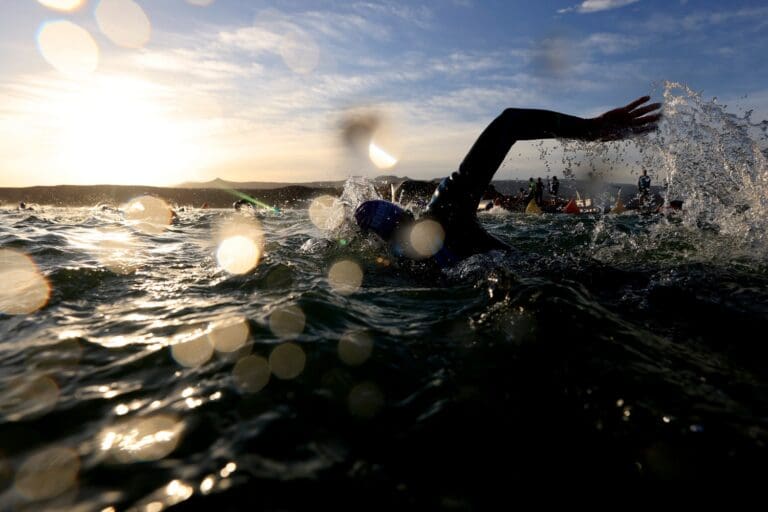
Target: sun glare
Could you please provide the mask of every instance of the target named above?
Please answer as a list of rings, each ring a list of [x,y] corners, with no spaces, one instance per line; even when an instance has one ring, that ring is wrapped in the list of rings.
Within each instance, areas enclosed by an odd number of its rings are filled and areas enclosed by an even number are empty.
[[[200,145],[193,140],[188,126],[171,116],[172,104],[163,103],[161,89],[156,85],[136,78],[100,76],[51,98],[50,110],[52,114],[59,114],[59,128],[63,135],[59,140],[58,165],[71,183],[88,184],[125,184],[170,185],[187,180],[199,167],[201,159]]]
[[[38,0],[38,2],[44,6],[55,10],[64,11],[73,11],[79,8],[84,4],[83,0]]]
[[[147,16],[141,7],[131,0],[101,0],[94,13],[98,24],[103,34],[119,46],[130,48],[141,48],[149,41],[151,33],[151,24]]]
[[[46,61],[59,71],[68,76],[75,77],[87,76],[95,71],[98,65],[99,57],[99,48],[92,36],[83,28],[69,21],[61,20],[46,23],[41,26],[37,38],[39,50]]]
[[[396,165],[398,161],[396,158],[388,153],[374,142],[370,142],[369,147],[369,156],[372,162],[380,169],[388,169]]]

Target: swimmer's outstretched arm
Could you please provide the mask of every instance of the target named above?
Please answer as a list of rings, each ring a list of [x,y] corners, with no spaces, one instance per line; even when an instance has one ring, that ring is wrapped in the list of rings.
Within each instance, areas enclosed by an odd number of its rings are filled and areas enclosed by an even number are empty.
[[[506,134],[511,140],[528,140],[552,138],[566,138],[590,141],[603,141],[623,139],[635,134],[640,134],[655,130],[661,115],[657,112],[662,105],[657,103],[641,106],[651,99],[646,95],[625,106],[607,112],[597,117],[586,119],[551,111],[530,109],[506,109],[499,117],[503,122]]]
[[[514,142],[518,140],[530,140],[554,138],[565,138],[589,141],[605,141],[622,139],[635,134],[641,134],[655,130],[660,117],[658,111],[662,105],[658,103],[643,105],[651,99],[646,95],[624,106],[607,112],[595,118],[587,119],[547,110],[507,108],[482,132],[451,179],[462,183],[459,187],[469,194],[475,207]]]

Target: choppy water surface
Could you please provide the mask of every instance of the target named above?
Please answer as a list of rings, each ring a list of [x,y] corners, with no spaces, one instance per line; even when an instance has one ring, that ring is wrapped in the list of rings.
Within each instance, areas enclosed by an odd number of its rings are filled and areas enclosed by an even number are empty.
[[[321,206],[299,205],[279,212],[241,213],[185,208],[174,223],[151,201],[115,210],[41,207],[34,211],[0,210],[0,257],[3,279],[0,295],[0,509],[143,510],[258,507],[285,510],[333,502],[370,507],[411,506],[469,510],[508,493],[511,479],[569,478],[651,479],[752,477],[765,473],[768,432],[768,383],[764,337],[768,323],[768,268],[764,243],[765,159],[752,151],[738,178],[747,195],[690,194],[687,211],[675,215],[529,216],[493,210],[479,216],[487,229],[516,247],[516,253],[479,255],[447,271],[396,260],[374,240],[362,238],[329,198]],[[351,206],[374,193],[365,180],[350,180],[341,199]],[[667,153],[665,172],[686,183],[699,178],[685,174]],[[732,155],[713,163],[709,173],[735,172]],[[679,117],[669,109],[665,148]],[[148,224],[145,217],[155,207],[161,212]]]

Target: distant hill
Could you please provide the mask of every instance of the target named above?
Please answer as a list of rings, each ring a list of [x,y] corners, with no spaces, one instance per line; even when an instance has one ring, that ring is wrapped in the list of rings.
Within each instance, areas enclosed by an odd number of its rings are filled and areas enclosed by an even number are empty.
[[[205,182],[186,182],[178,185],[172,188],[189,189],[225,189],[248,190],[270,190],[294,186],[299,186],[311,188],[334,188],[343,186],[345,180],[331,181],[323,181],[300,183],[276,182],[239,182],[229,181],[218,178]]]
[[[297,183],[287,182],[261,182],[257,181],[249,182],[239,182],[224,180],[216,177],[216,179],[204,182],[185,182],[171,188],[188,189],[218,189],[255,190],[270,190],[288,187],[299,186],[311,188],[334,188],[343,187],[346,179],[337,180],[306,182]],[[400,177],[392,175],[385,175],[372,178],[374,184],[381,184],[398,183],[412,179],[408,177]]]
[[[200,206],[204,204],[214,208],[231,207],[234,201],[242,198],[246,194],[264,203],[282,208],[296,205],[321,194],[339,195],[342,191],[342,186],[326,187],[314,187],[292,184],[287,186],[258,189],[209,187],[210,188],[176,188],[137,186],[98,185],[92,186],[44,186],[20,188],[0,188],[0,207],[16,206],[21,201],[31,204],[65,206],[94,206],[100,204],[118,206],[142,195],[152,195],[163,199],[173,205],[181,205]]]

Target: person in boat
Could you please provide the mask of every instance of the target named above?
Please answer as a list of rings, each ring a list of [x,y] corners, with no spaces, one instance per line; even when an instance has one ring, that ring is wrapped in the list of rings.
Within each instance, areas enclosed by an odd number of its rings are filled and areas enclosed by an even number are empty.
[[[638,192],[641,199],[648,198],[650,191],[651,181],[651,177],[647,175],[647,170],[644,169],[641,175],[638,180]]]
[[[549,191],[550,195],[556,198],[557,199],[560,184],[558,179],[557,176],[553,176],[551,181],[550,184]]]
[[[528,194],[526,198],[528,202],[529,201],[535,198],[536,190],[536,184],[533,177],[529,177],[528,188]]]
[[[607,141],[623,139],[655,130],[660,117],[660,103],[647,104],[651,97],[646,96],[594,118],[582,118],[552,111],[520,108],[507,108],[487,126],[474,143],[457,170],[440,182],[426,208],[418,220],[412,213],[388,201],[374,200],[363,202],[354,213],[357,224],[363,232],[372,232],[389,244],[394,254],[419,259],[431,258],[440,266],[452,265],[472,255],[497,250],[510,250],[510,246],[487,232],[479,223],[476,213],[478,204],[496,172],[513,144],[519,140],[563,138],[591,141]],[[429,251],[415,250],[427,246]],[[426,242],[418,237],[427,237]]]
[[[535,186],[535,199],[537,205],[541,206],[543,202],[544,185],[541,177],[538,177]]]

